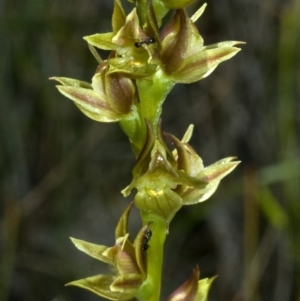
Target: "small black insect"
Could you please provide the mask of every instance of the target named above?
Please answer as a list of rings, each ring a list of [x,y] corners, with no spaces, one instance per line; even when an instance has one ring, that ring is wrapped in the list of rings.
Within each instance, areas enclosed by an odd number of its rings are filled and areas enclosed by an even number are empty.
[[[146,251],[149,247],[150,246],[146,243],[143,243],[142,246],[142,251]]]
[[[144,234],[144,241],[142,243],[142,250],[145,251],[149,248],[148,242],[149,242],[152,236],[152,232],[150,228],[152,224],[152,223],[153,222],[149,223],[149,227],[146,230]]]
[[[135,42],[135,44],[134,44],[136,48],[142,47],[140,46],[147,44],[145,45],[154,44],[155,42],[155,38],[153,37],[146,37],[146,38],[139,41]]]
[[[147,242],[151,239],[152,235],[152,232],[150,228],[148,228],[145,233],[145,237],[147,241]]]

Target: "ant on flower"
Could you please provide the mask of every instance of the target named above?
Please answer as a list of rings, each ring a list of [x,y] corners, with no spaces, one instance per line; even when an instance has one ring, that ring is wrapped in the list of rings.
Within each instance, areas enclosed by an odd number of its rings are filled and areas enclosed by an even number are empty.
[[[138,48],[142,46],[143,45],[145,45],[154,44],[156,41],[154,37],[147,37],[143,39],[134,43],[135,47]]]

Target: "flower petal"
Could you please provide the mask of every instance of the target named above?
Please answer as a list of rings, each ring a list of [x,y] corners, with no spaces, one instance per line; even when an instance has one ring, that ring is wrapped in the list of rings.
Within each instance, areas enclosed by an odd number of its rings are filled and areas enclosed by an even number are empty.
[[[112,32],[107,32],[109,33],[96,34],[88,36],[85,36],[83,39],[87,41],[89,44],[94,46],[100,49],[107,50],[117,50],[118,47],[119,46],[112,42],[112,40],[115,34]]]
[[[114,73],[110,74],[105,74],[105,89],[109,105],[117,112],[124,115],[129,113],[135,97],[135,87],[133,81],[127,77],[118,73]]]
[[[153,189],[146,188],[139,190],[134,199],[135,204],[138,209],[142,211],[149,212],[159,216],[168,223],[171,221],[177,211],[181,208],[182,204],[182,200],[180,196],[175,192],[170,189],[167,186],[164,181],[168,178],[162,177],[162,183],[150,183],[153,185]],[[150,178],[148,182],[151,182]]]
[[[146,233],[151,226],[152,224],[152,222],[151,222],[146,225],[142,227],[142,228],[137,235],[134,242],[135,251],[135,255],[137,262],[138,265],[142,275],[145,276],[146,274],[146,268],[144,254],[144,250],[143,250],[146,234]]]
[[[128,75],[128,77],[133,78],[143,78],[147,77],[151,75],[155,72],[157,68],[156,64],[147,63],[148,58],[148,54],[149,53],[145,52],[144,53],[147,57],[143,58],[139,60],[135,60],[130,57],[122,57],[112,58],[108,60],[110,66],[109,73],[113,73],[117,72],[122,73]]]
[[[126,19],[126,15],[123,7],[120,1],[121,0],[114,0],[114,9],[112,19],[112,23],[113,31],[114,33],[118,32],[125,23]]]
[[[62,77],[51,77],[50,80],[55,80],[62,84],[64,86],[69,86],[83,88],[88,89],[92,89],[92,87],[90,83],[74,79],[70,78]]]
[[[198,285],[198,281],[200,273],[197,265],[195,269],[194,268],[192,274],[188,280],[178,288],[168,297],[167,301],[199,301],[196,297]]]
[[[163,48],[161,57],[163,64],[163,68],[166,74],[170,75],[173,79],[173,75],[176,75],[179,70],[183,69],[186,65],[189,57],[194,57],[194,54],[199,53],[203,48],[203,40],[196,27],[193,23],[188,17],[184,10],[178,10],[175,15],[167,25],[162,34],[163,39],[162,44],[162,48]]]
[[[134,46],[133,44],[135,40],[139,38],[139,19],[136,12],[136,9],[133,9],[128,15],[126,18],[125,24],[121,27],[119,31],[115,34],[112,40],[115,44],[120,45],[127,45],[131,43],[132,43],[133,48]]]
[[[189,176],[194,177],[199,174],[200,171],[204,168],[202,159],[198,156],[194,149],[188,144],[187,143],[183,143],[174,136],[173,135],[167,134],[167,136],[171,139],[173,144],[175,145],[177,152],[177,159],[178,169],[181,170],[185,171]]]
[[[241,161],[232,161],[236,157],[229,157],[224,159],[220,160],[213,164],[203,169],[196,177],[198,179],[204,181],[208,183],[204,188],[199,189],[195,188],[191,188],[182,193],[181,196],[183,200],[184,205],[190,205],[205,201],[215,192],[219,184],[221,179],[231,172]]]
[[[136,294],[143,281],[142,275],[138,274],[126,274],[116,277],[110,287],[111,291],[115,292],[126,293],[127,296],[131,296],[132,299]]]
[[[106,256],[103,256],[103,252],[104,252],[108,249],[106,246],[94,244],[81,240],[70,237],[71,240],[76,247],[76,248],[90,256],[96,259],[104,262],[110,264],[114,264],[112,260]]]
[[[212,48],[207,48],[197,54],[195,53],[190,56],[185,58],[185,66],[172,75],[171,73],[171,78],[178,83],[191,83],[202,79],[206,77],[215,70],[216,67],[222,62],[229,59],[239,52],[242,49],[235,47],[222,47],[218,48],[210,49]]]
[[[135,254],[132,255],[126,252],[122,251],[121,251],[117,259],[117,267],[118,273],[122,275],[131,274],[140,274],[139,271],[139,270],[133,257]]]
[[[94,276],[70,282],[71,283],[66,284],[66,286],[76,286],[90,291],[98,295],[99,296],[106,298],[110,300],[116,300],[124,301],[133,298],[133,296],[131,292],[130,293],[117,291],[112,291],[110,287],[116,278],[115,276],[105,275],[96,275],[98,276]]]
[[[117,238],[125,236],[128,232],[127,228],[129,215],[131,210],[134,203],[132,201],[127,207],[120,218],[117,226],[115,230],[115,237]]]
[[[203,169],[203,171],[197,175],[197,178],[210,183],[210,182],[215,181],[219,181],[232,171],[240,162],[241,161],[232,161],[237,158],[235,157],[229,157],[222,159],[210,165]]]
[[[208,295],[210,288],[210,287],[212,283],[216,278],[216,276],[211,278],[206,278],[198,281],[198,288],[197,293],[195,299],[195,301],[207,301],[208,299]]]
[[[190,18],[193,23],[195,23],[198,19],[199,18],[200,18],[204,11],[207,5],[207,3],[204,3],[192,16],[191,18]]]
[[[66,86],[57,86],[58,90],[64,95],[74,101],[75,103],[82,112],[90,118],[97,121],[106,122],[112,122],[119,121],[123,116],[113,111],[109,106],[105,98],[100,96],[99,94],[92,90],[81,88]]]

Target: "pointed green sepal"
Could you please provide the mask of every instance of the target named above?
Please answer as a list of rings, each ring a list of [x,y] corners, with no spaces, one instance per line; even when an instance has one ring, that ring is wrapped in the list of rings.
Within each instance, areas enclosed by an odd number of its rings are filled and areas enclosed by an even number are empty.
[[[64,86],[68,86],[81,88],[88,89],[92,89],[92,85],[90,83],[83,81],[82,81],[75,79],[63,77],[51,77],[50,80],[54,80],[59,82],[60,83]]]
[[[103,254],[108,248],[108,247],[101,245],[100,245],[89,243],[85,241],[77,239],[70,237],[71,240],[76,247],[76,248],[90,256],[96,259],[112,265],[113,263],[113,261],[109,258],[108,257],[103,255]]]
[[[110,300],[118,301],[125,301],[130,299],[134,297],[133,296],[131,292],[127,293],[127,292],[112,291],[110,287],[116,278],[115,276],[105,275],[96,275],[98,276],[94,276],[70,282],[71,283],[66,284],[66,286],[76,286],[90,291],[97,295]]]
[[[174,81],[178,83],[190,83],[195,82],[202,79],[206,77],[213,72],[220,63],[225,61],[231,58],[238,53],[242,49],[235,47],[222,47],[216,48],[205,48],[198,53],[194,53],[187,57],[186,58],[184,67],[173,74],[171,76]]]
[[[119,31],[125,23],[126,21],[126,14],[120,0],[114,0],[114,7],[112,19],[112,24],[113,32],[115,33]]]
[[[142,228],[137,235],[134,242],[135,254],[136,259],[142,275],[145,277],[146,275],[146,269],[145,260],[144,256],[145,256],[144,252],[148,246],[145,245],[147,244],[146,239],[145,241],[147,230],[148,232],[151,226],[152,226],[152,222],[149,222],[148,224],[142,227]]]
[[[81,88],[66,86],[57,86],[58,90],[65,96],[73,101],[82,112],[83,113],[90,118],[96,121],[103,122],[114,122],[119,121],[122,117],[122,115],[117,113],[108,105],[107,100],[96,92],[92,90]]]
[[[125,236],[128,232],[127,228],[129,215],[131,210],[134,203],[132,201],[127,207],[121,216],[118,223],[116,228],[115,231],[115,236],[116,238]]]
[[[208,183],[203,189],[191,188],[182,193],[181,196],[183,200],[184,205],[192,205],[207,200],[216,190],[221,180],[232,171],[233,171],[240,162],[241,161],[233,161],[236,157],[230,157],[220,160],[213,164],[205,168],[196,175],[197,179],[204,181]]]
[[[91,45],[100,49],[105,50],[117,50],[118,47],[119,46],[112,42],[112,40],[115,34],[112,32],[107,32],[109,33],[94,34],[89,36],[85,36],[83,39],[85,40]]]
[[[216,275],[215,277],[202,279],[203,280],[199,280],[198,284],[198,288],[196,296],[195,301],[206,301],[208,300],[208,296],[210,288],[213,282],[217,277]]]

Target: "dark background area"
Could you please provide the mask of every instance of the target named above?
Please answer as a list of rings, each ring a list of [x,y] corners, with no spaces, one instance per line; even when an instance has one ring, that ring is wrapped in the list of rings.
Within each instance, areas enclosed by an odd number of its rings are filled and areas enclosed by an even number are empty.
[[[299,147],[300,113],[300,0],[210,0],[204,15],[196,22],[206,44],[227,40],[240,40],[248,42],[240,53],[229,61],[223,63],[207,78],[191,85],[177,85],[164,104],[163,129],[181,137],[190,123],[196,124],[191,143],[207,165],[224,157],[236,155],[242,162],[235,171],[223,180],[217,192],[205,203],[181,209],[172,222],[166,248],[162,300],[189,276],[194,266],[199,265],[202,277],[218,276],[211,289],[210,300],[255,301],[300,301],[300,168]],[[111,30],[112,0],[63,1],[53,0],[0,0],[0,216],[0,301],[36,301],[99,300],[97,296],[78,288],[64,287],[66,282],[105,272],[106,267],[78,251],[70,242],[69,236],[100,244],[112,245],[114,241],[114,229],[119,217],[132,198],[123,199],[120,190],[130,183],[134,158],[129,144],[117,124],[100,124],[88,119],[67,99],[60,95],[48,78],[52,76],[64,76],[90,81],[97,65],[82,36]],[[136,232],[141,225],[136,211],[130,221],[131,230]],[[191,13],[203,3],[198,2],[190,9]]]

